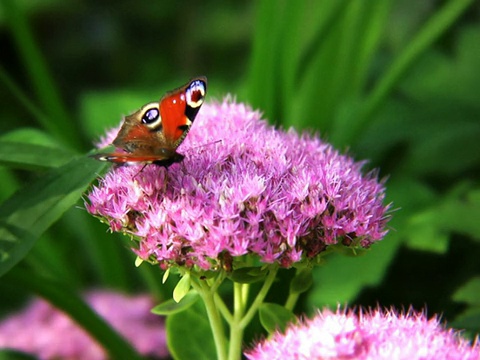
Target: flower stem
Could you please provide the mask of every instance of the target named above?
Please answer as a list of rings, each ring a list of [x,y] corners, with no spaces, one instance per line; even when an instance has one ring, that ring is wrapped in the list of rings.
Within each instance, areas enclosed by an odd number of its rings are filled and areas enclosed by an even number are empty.
[[[285,308],[288,310],[293,311],[300,294],[298,293],[290,293],[285,303]]]
[[[234,311],[232,320],[230,324],[230,338],[229,353],[228,360],[237,360],[241,358],[241,348],[243,337],[244,331],[244,327],[240,326],[241,321],[245,311],[246,301],[245,293],[249,294],[248,293],[249,285],[247,284],[234,283]]]
[[[200,280],[199,282],[193,281],[192,285],[194,288],[201,296],[206,308],[207,314],[212,331],[213,336],[217,354],[217,360],[227,360],[226,347],[226,339],[222,319],[218,310],[216,306],[214,296],[215,294],[206,282]]]
[[[202,298],[204,302],[212,331],[217,353],[217,359],[222,360],[237,360],[241,359],[241,350],[243,339],[244,331],[263,302],[277,274],[278,267],[274,265],[270,268],[263,285],[249,309],[246,312],[250,285],[248,284],[234,283],[234,299],[233,314],[230,314],[228,310],[216,291],[218,286],[210,285],[204,281],[192,281],[192,285]],[[230,326],[230,339],[227,358],[226,345],[226,339],[221,314],[225,317]]]
[[[252,304],[246,313],[248,294],[250,287],[248,284],[244,284],[234,283],[234,310],[232,322],[230,324],[230,343],[228,360],[237,360],[241,358],[241,349],[243,338],[245,328],[250,322],[260,306],[263,302],[276,276],[277,270],[277,266],[272,266],[263,285]]]
[[[239,325],[243,330],[252,319],[258,309],[263,302],[272,284],[275,279],[277,273],[278,267],[274,265],[272,265],[263,285],[261,289],[248,311],[245,315],[241,321]]]
[[[233,320],[233,316],[230,312],[228,308],[225,304],[225,303],[218,293],[217,292],[214,294],[214,298],[216,306],[221,314],[228,324],[231,324]]]

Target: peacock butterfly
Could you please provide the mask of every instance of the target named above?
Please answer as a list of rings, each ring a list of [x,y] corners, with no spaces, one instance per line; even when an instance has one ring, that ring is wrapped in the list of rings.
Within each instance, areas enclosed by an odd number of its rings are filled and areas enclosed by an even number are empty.
[[[199,77],[191,80],[183,86],[166,93],[159,102],[149,103],[143,106],[133,114],[126,116],[118,134],[112,144],[125,152],[119,152],[96,154],[92,156],[98,160],[112,162],[119,165],[148,164],[154,164],[166,167],[182,161],[184,156],[176,151],[186,136],[204,100],[206,93],[207,81],[206,77]]]

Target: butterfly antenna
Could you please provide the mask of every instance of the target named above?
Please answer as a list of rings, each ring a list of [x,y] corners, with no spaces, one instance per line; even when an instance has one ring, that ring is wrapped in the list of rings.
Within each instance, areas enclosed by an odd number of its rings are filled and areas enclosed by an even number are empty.
[[[213,145],[219,143],[223,142],[223,139],[219,139],[211,142],[201,144],[194,146],[189,147],[189,149],[188,150],[200,148]]]
[[[147,165],[149,165],[149,163],[145,163],[147,164],[144,164],[140,170],[131,178],[134,179],[144,170]]]

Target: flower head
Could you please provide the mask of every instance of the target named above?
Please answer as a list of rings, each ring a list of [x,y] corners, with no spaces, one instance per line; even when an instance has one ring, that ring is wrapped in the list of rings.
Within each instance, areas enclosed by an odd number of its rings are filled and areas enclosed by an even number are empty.
[[[28,307],[17,314],[12,315],[0,322],[0,348],[10,348],[33,354],[42,359],[83,359],[100,360],[107,359],[107,354],[84,330],[78,327],[69,317],[41,299],[35,299]],[[164,357],[168,355],[164,325],[161,319],[150,312],[154,304],[150,297],[142,295],[129,297],[117,293],[105,291],[92,291],[86,295],[86,300],[98,314],[104,318],[110,325],[132,343],[139,353],[157,357]]]
[[[88,195],[87,210],[107,222],[113,231],[122,231],[133,235],[139,241],[135,251],[142,259],[158,262],[164,267],[174,264],[189,266],[196,265],[204,269],[214,269],[221,265],[221,258],[255,254],[265,263],[276,262],[285,268],[306,258],[313,258],[330,245],[342,242],[365,248],[384,237],[388,206],[383,205],[384,188],[373,173],[362,175],[361,170],[363,164],[337,152],[331,146],[312,136],[277,130],[262,120],[260,114],[246,106],[227,100],[220,104],[204,104],[180,150],[186,156],[182,162],[167,169],[152,164],[141,171],[139,167],[118,167],[109,172]],[[111,132],[102,145],[108,144],[116,133]]]
[[[312,319],[287,329],[285,334],[276,333],[269,340],[259,343],[251,350],[247,352],[246,357],[250,360],[304,359],[309,360],[324,359],[335,360],[345,359],[368,360],[436,360],[440,359],[451,360],[480,360],[480,344],[476,342],[472,344],[460,337],[458,333],[450,329],[444,328],[436,317],[429,320],[424,314],[411,311],[405,314],[398,314],[393,311],[385,311],[378,309],[356,315],[352,312],[323,310]]]

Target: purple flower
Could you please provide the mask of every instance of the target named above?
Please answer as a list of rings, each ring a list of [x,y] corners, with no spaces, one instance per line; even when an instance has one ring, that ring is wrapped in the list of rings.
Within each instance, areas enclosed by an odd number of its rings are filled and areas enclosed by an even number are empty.
[[[368,360],[436,360],[440,359],[449,360],[480,360],[480,343],[471,344],[452,329],[445,329],[439,322],[438,318],[427,319],[425,314],[411,311],[405,314],[397,314],[394,310],[386,311],[378,309],[357,314],[350,312],[338,310],[334,313],[329,310],[324,310],[311,320],[307,320],[298,325],[289,327],[284,334],[276,333],[268,340],[258,343],[253,350],[247,351],[246,356],[249,360],[303,359],[308,360],[323,359],[336,360],[345,359]]]
[[[88,195],[87,210],[105,221],[113,231],[120,231],[133,235],[138,243],[134,250],[142,259],[160,263],[165,268],[173,264],[189,266],[196,265],[204,269],[215,269],[222,265],[222,259],[251,254],[258,255],[262,261],[288,267],[307,258],[314,258],[329,245],[341,243],[357,247],[367,247],[385,236],[388,206],[383,205],[384,185],[377,181],[375,173],[361,174],[363,164],[337,152],[329,145],[316,138],[306,134],[300,136],[294,130],[280,131],[262,121],[259,113],[242,104],[226,100],[220,104],[204,104],[180,150],[186,156],[183,161],[168,168],[150,165],[140,171],[140,167],[118,167],[109,172]],[[108,145],[117,132],[111,131],[100,146]]]
[[[100,360],[107,359],[107,354],[84,330],[78,327],[69,317],[41,299],[35,299],[28,307],[17,314],[12,315],[0,322],[0,348],[10,348],[33,354],[42,360],[55,359],[67,359],[71,360],[80,359]],[[150,309],[155,305],[149,296],[144,295],[128,297],[128,296],[106,291],[94,291],[86,294],[86,300],[98,314],[104,318],[108,323],[128,340],[142,354],[161,358],[168,356],[165,332],[163,321],[157,316],[151,314]]]

